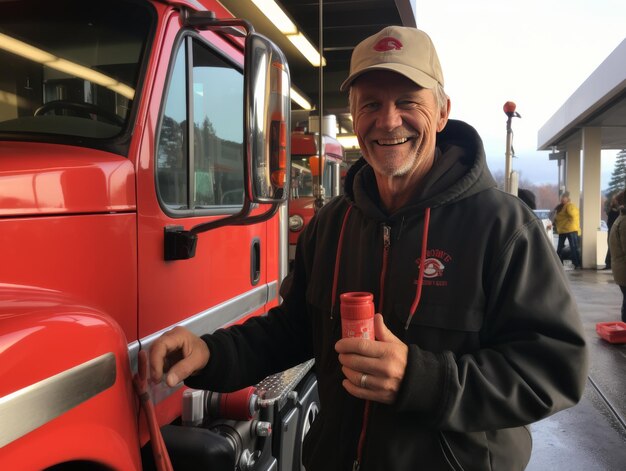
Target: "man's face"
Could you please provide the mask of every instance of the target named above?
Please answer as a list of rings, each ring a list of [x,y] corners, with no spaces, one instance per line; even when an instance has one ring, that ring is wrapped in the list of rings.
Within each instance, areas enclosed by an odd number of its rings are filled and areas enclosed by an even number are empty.
[[[413,82],[396,73],[384,71],[374,71],[364,74],[355,81],[352,91],[352,108],[354,127],[361,151],[366,161],[372,166],[378,177],[407,179],[420,178],[432,167],[436,140],[436,133],[444,128],[447,121],[448,109],[442,111],[437,104],[433,90],[421,88]]]

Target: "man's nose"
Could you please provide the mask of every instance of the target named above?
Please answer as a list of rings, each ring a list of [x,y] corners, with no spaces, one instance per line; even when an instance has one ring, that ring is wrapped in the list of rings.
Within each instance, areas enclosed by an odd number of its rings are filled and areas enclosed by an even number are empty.
[[[386,131],[390,131],[402,125],[402,119],[401,114],[398,109],[394,104],[389,104],[382,106],[379,110],[379,115],[377,121],[378,127]]]

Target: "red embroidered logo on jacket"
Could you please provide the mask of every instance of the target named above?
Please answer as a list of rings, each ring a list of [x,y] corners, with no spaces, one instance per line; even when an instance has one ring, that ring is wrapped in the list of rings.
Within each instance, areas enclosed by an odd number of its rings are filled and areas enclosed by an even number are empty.
[[[375,50],[379,52],[384,52],[392,50],[400,50],[403,48],[403,44],[397,39],[392,37],[386,37],[378,41],[374,47],[374,51]]]
[[[426,253],[426,258],[424,262],[424,275],[423,286],[447,286],[448,282],[447,280],[443,280],[444,272],[446,268],[446,265],[452,261],[452,257],[445,251],[438,249],[429,249]],[[420,266],[420,258],[416,260],[418,267]]]
[[[433,258],[428,258],[425,260],[424,275],[425,278],[434,278],[442,276],[445,268],[445,266],[439,259]]]

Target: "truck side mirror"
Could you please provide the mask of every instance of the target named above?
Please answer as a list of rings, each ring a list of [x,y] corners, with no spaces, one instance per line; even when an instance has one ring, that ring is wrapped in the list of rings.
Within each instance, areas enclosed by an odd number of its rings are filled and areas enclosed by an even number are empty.
[[[288,199],[289,192],[290,154],[290,142],[288,135],[290,128],[290,77],[286,58],[277,46],[262,35],[255,33],[253,28],[247,21],[239,19],[217,20],[213,12],[183,10],[183,21],[186,26],[225,32],[231,34],[242,35],[238,27],[246,30],[244,72],[244,178],[245,196],[243,206],[239,212],[230,216],[200,224],[186,231],[182,226],[168,226],[164,228],[164,259],[169,261],[194,258],[199,233],[229,225],[248,225],[268,220],[276,214],[278,207]],[[260,214],[250,216],[252,204],[271,204],[270,208]]]
[[[252,32],[246,37],[245,56],[245,135],[248,139],[246,150],[246,188],[247,196],[253,203],[283,203],[289,195],[289,147],[290,141],[288,137],[290,126],[290,77],[286,57],[273,43],[263,36]]]

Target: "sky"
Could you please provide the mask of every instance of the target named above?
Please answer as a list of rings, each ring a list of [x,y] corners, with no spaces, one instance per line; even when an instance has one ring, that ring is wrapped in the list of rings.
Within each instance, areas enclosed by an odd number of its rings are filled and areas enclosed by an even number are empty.
[[[514,101],[521,118],[512,120],[513,144],[516,157],[512,162],[512,168],[520,173],[520,179],[537,184],[550,183],[557,184],[558,176],[557,161],[548,161],[548,151],[536,151],[538,131],[573,93],[626,37],[626,0],[529,0],[512,2],[504,0],[445,0],[431,1],[417,0],[417,26],[431,36],[437,50],[444,73],[445,89],[452,102],[451,118],[464,120],[477,129],[484,142],[489,167],[493,172],[504,171],[506,140],[506,116],[502,109],[505,102]],[[602,151],[602,189],[607,187],[618,150]]]

